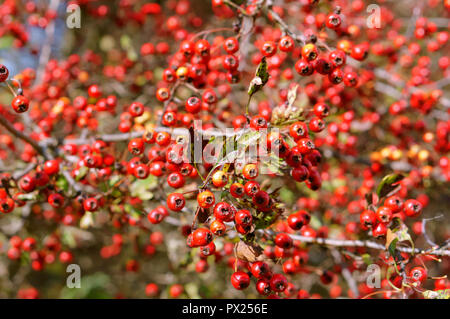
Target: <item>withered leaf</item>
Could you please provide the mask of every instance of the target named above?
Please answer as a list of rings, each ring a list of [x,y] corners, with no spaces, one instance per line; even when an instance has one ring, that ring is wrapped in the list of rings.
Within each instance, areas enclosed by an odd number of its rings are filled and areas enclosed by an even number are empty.
[[[237,243],[236,248],[236,255],[239,259],[244,261],[249,262],[261,261],[266,259],[265,255],[263,253],[263,249],[258,245],[254,243],[244,242],[245,241],[241,241]]]

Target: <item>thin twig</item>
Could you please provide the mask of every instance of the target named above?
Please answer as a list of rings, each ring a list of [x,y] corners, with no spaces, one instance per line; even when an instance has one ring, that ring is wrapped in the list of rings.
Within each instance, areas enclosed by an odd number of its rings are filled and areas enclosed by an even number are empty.
[[[439,215],[431,218],[427,218],[422,220],[422,233],[424,237],[428,244],[429,244],[434,247],[434,246],[438,246],[438,244],[434,243],[429,236],[426,231],[426,224],[429,220],[430,221],[442,218],[443,216],[444,215]]]
[[[48,157],[44,149],[35,141],[28,136],[23,133],[19,131],[8,121],[3,117],[0,117],[0,125],[4,126],[8,131],[16,137],[23,140],[24,141],[29,144],[41,155],[45,158],[47,158]]]

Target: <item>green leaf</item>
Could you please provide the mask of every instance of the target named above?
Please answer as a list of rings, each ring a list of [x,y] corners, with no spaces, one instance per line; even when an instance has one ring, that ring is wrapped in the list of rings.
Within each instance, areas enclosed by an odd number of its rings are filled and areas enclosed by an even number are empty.
[[[267,228],[274,223],[277,217],[277,214],[274,212],[271,213],[266,215],[262,218],[257,220],[255,223],[255,229],[265,229]]]
[[[378,186],[376,192],[380,199],[384,197],[394,190],[397,186],[396,184],[404,178],[405,177],[401,174],[391,174],[384,177]]]
[[[67,192],[69,188],[69,184],[65,177],[63,175],[59,175],[58,179],[56,181],[56,185],[57,187],[65,192]]]
[[[115,176],[112,176],[108,183],[110,187],[112,187],[118,183],[121,179],[121,176],[117,175],[113,175]]]
[[[4,36],[0,37],[0,49],[6,49],[12,47],[14,41],[14,37],[12,36],[6,35],[8,36]]]
[[[387,230],[386,239],[386,246],[390,254],[393,258],[396,264],[401,258],[397,249],[397,244],[403,242],[408,241],[414,250],[414,243],[408,231],[408,227],[398,218],[394,218],[392,226]]]
[[[134,218],[139,219],[143,214],[143,212],[137,209],[136,208],[129,204],[125,204],[124,207],[125,212],[132,216]]]
[[[85,166],[81,166],[79,169],[79,171],[76,177],[75,178],[76,181],[79,181],[83,179],[87,174],[89,170],[89,168]]]
[[[256,142],[260,139],[261,135],[262,134],[258,131],[249,131],[248,133],[244,134],[240,137],[237,140],[238,149],[242,146],[248,146],[252,144],[256,144]]]
[[[289,189],[285,187],[283,187],[280,191],[280,197],[281,201],[289,205],[291,205],[293,204],[295,200],[295,196],[293,192]]]
[[[258,91],[267,83],[269,78],[269,74],[267,70],[267,62],[265,57],[263,57],[257,69],[255,77],[252,80],[249,87],[248,91],[248,95],[251,96]]]
[[[361,257],[365,264],[369,265],[373,263],[371,256],[368,254],[363,254]]]
[[[62,237],[61,239],[63,244],[66,245],[71,248],[75,248],[77,244],[75,239],[71,231],[66,230],[62,232]]]
[[[394,238],[390,243],[388,247],[388,250],[390,254],[394,259],[395,261],[396,257],[396,247],[398,240],[398,238]]]
[[[125,50],[127,50],[131,48],[131,38],[127,35],[123,35],[120,39],[120,43],[122,48]]]
[[[144,179],[137,179],[132,185],[131,183],[130,189],[131,195],[135,197],[139,197],[142,200],[148,200],[152,199],[155,195],[150,191],[157,187],[157,180],[155,176],[151,175],[148,178]]]
[[[199,294],[198,288],[198,284],[193,282],[192,282],[185,284],[185,290],[187,294],[190,298],[191,299],[199,299],[201,298]]]
[[[39,193],[35,192],[32,193],[24,194],[22,194],[18,195],[17,199],[21,201],[37,201],[39,198]]]

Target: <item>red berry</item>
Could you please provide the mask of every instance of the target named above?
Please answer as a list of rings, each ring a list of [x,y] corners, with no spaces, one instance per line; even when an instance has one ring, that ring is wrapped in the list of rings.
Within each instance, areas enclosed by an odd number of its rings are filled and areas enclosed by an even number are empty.
[[[405,201],[404,206],[404,211],[407,217],[416,217],[420,215],[422,211],[423,206],[422,205],[419,201],[412,199],[408,199],[410,200]]]
[[[288,284],[287,281],[286,277],[280,274],[274,274],[270,280],[270,286],[273,291],[278,292],[283,292],[286,288]]]
[[[208,208],[214,205],[215,201],[215,197],[213,193],[211,191],[207,190],[206,191],[200,192],[197,196],[197,200],[200,207],[204,208]]]
[[[177,193],[173,193],[167,196],[167,205],[170,210],[175,211],[180,211],[184,208],[185,204],[185,199],[183,195],[184,194]]]
[[[12,101],[12,104],[11,104],[15,112],[20,113],[26,112],[27,111],[29,106],[29,102],[27,98],[21,95],[17,95]]]
[[[205,228],[199,228],[192,232],[192,242],[195,247],[204,246],[208,245],[213,240],[213,236],[210,230]]]
[[[244,272],[240,271],[236,271],[238,272],[234,272],[231,277],[231,282],[234,288],[238,290],[242,290],[246,288],[250,285],[250,278],[248,274]]]
[[[83,201],[83,206],[86,211],[95,212],[98,208],[98,201],[96,198],[92,197],[90,198],[88,198]]]
[[[9,71],[7,67],[5,65],[1,64],[0,65],[0,82],[5,82],[7,79],[9,75]]]

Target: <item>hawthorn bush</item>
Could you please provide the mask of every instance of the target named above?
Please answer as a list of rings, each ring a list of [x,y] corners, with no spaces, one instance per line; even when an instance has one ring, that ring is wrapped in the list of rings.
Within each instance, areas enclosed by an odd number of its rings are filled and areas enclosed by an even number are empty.
[[[450,262],[448,213],[450,169],[449,74],[449,26],[450,0],[365,1],[361,0],[164,0],[94,0],[60,1],[4,0],[0,5],[1,88],[0,121],[0,298],[448,298]],[[70,288],[68,266],[74,264],[81,268],[81,288]],[[68,27],[78,20],[80,28]]]

